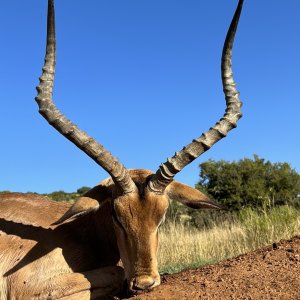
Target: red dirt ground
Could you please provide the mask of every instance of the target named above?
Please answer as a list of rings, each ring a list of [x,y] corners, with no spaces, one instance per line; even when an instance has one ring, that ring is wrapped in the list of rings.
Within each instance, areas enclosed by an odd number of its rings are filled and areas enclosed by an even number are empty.
[[[165,275],[162,276],[162,285],[150,292],[135,296],[130,299],[134,300],[149,299],[153,300],[176,299],[215,299],[219,300],[234,299],[257,299],[300,300],[300,235],[290,240],[280,242],[253,252],[240,256],[236,258],[227,260],[215,265],[205,267],[194,270],[187,270],[177,274]]]

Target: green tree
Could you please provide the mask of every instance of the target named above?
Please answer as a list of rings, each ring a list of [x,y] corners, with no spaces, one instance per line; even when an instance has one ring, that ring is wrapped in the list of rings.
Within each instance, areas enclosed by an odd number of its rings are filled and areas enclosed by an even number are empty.
[[[287,163],[272,163],[254,155],[253,159],[246,158],[238,161],[229,162],[224,160],[218,161],[210,160],[200,164],[200,178],[197,187],[228,207],[235,210],[246,206],[259,207],[268,207],[276,205],[289,204],[299,205],[300,183],[300,175]]]

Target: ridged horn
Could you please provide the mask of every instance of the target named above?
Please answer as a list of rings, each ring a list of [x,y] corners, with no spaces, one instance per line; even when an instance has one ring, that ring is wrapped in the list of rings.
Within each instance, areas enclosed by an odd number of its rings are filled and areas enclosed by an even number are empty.
[[[57,109],[52,100],[54,76],[55,72],[56,56],[55,16],[54,13],[54,0],[48,0],[47,36],[47,42],[45,60],[44,66],[42,70],[42,74],[40,78],[39,77],[40,83],[37,87],[38,94],[35,99],[39,107],[39,112],[48,122],[51,125],[65,137],[73,143],[91,158],[100,166],[108,172],[114,181],[119,187],[123,193],[128,193],[135,192],[137,189],[129,174],[127,169],[100,144],[98,143],[69,120]]]
[[[236,89],[232,74],[232,48],[237,27],[243,4],[243,0],[239,0],[237,7],[229,28],[227,34],[224,44],[222,55],[221,71],[222,77],[223,89],[226,101],[226,108],[225,113],[221,119],[212,127],[206,132],[202,134],[199,138],[195,139],[172,157],[167,159],[167,161],[161,165],[157,171],[148,182],[148,187],[152,192],[159,193],[163,193],[165,189],[172,181],[176,174],[210,148],[221,139],[226,136],[229,131],[237,126],[237,122],[242,116],[240,109],[242,105],[242,103],[239,98],[239,93]]]

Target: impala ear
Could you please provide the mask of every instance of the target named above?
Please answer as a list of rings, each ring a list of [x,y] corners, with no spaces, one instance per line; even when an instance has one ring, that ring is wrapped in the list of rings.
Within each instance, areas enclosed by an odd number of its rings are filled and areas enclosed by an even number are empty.
[[[196,209],[214,209],[225,210],[227,209],[223,206],[213,201],[207,196],[203,193],[198,190],[178,182],[174,181],[168,185],[168,186],[165,191],[169,199],[173,200],[178,201],[187,206]]]
[[[60,219],[52,224],[53,225],[60,225],[66,223],[68,223],[88,214],[94,212],[98,210],[100,206],[99,202],[97,200],[87,197],[80,197],[71,207]]]
[[[90,213],[96,212],[102,204],[103,205],[111,196],[111,192],[112,186],[105,184],[104,185],[100,183],[100,184],[96,186],[88,191],[74,203],[68,211],[57,221],[51,225],[60,225],[64,223],[68,223],[77,219]]]

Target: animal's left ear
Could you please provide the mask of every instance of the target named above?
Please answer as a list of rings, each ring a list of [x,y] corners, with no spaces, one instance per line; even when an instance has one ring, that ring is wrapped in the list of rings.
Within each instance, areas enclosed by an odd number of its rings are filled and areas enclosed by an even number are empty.
[[[187,206],[196,209],[216,209],[225,210],[227,209],[223,206],[215,202],[210,199],[204,194],[198,190],[178,182],[174,181],[173,182],[169,184],[165,191],[169,199],[173,200],[178,201]]]
[[[66,213],[57,221],[50,225],[60,225],[66,223],[68,223],[88,214],[97,211],[101,205],[103,205],[107,200],[111,198],[111,185],[107,184],[99,184],[93,188],[88,191],[74,203]]]
[[[70,208],[59,220],[52,224],[53,225],[60,225],[64,223],[68,223],[88,214],[92,212],[94,212],[98,210],[100,206],[99,202],[97,200],[87,197],[80,197]]]

